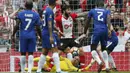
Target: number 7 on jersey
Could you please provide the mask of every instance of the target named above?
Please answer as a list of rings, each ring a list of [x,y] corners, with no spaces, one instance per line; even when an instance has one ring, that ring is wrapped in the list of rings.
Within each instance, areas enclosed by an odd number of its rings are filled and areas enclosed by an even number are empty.
[[[29,27],[32,21],[32,19],[26,18],[25,21],[27,21],[27,25],[26,25],[25,29],[26,31]]]

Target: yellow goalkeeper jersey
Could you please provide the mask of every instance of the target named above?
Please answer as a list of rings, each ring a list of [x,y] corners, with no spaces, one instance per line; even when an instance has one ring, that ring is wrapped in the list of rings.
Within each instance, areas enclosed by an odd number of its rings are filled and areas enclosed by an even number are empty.
[[[73,72],[73,71],[77,71],[79,69],[75,67],[74,67],[70,60],[61,56],[60,57],[60,67],[62,71]],[[47,56],[46,58],[46,62],[43,67],[45,69],[46,68],[50,68],[50,64],[52,64],[51,60],[50,62],[51,57]],[[56,66],[54,66],[51,68],[51,72],[56,72]],[[38,57],[33,59],[35,60],[33,61],[38,62],[40,58],[40,57]],[[37,67],[33,67],[32,71],[33,70],[37,70]],[[27,70],[28,70],[28,68],[24,69]]]

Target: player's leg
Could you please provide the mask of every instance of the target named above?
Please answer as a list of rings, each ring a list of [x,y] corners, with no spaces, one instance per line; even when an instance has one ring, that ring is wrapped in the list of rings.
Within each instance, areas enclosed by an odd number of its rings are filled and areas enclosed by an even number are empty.
[[[102,51],[103,57],[103,61],[104,59],[106,69],[109,69],[108,59],[108,55],[107,50],[102,50],[103,52]],[[105,48],[104,46],[103,48]]]
[[[99,57],[99,56],[96,50],[96,45],[92,44],[91,46],[92,50],[91,53],[94,60],[96,60],[96,61],[99,65],[98,69],[98,73],[100,73],[103,66],[103,64],[100,58]]]
[[[80,56],[79,55],[78,51],[81,51],[81,46],[79,42],[79,44],[75,42],[75,38],[71,38],[69,42],[70,42],[69,47],[71,47],[71,50],[74,46],[75,48],[76,46],[76,48],[73,49],[75,49],[75,51],[77,47],[77,52],[77,54],[73,55],[72,53],[73,59],[75,55],[76,56]],[[83,50],[82,49],[82,51],[83,51]]]
[[[87,67],[85,67],[86,72],[88,70],[89,70],[96,61],[96,59],[95,61],[92,57],[91,61]]]
[[[46,55],[48,54],[49,50],[44,48],[42,50],[42,54],[40,56],[39,63],[38,61],[38,66],[37,73],[41,72],[43,66],[46,60]]]
[[[99,38],[100,38],[99,34],[93,34],[92,38],[91,39],[91,53],[94,60],[96,60],[99,65],[103,62],[100,60],[100,59],[98,54],[96,50],[97,48],[97,46],[99,42]]]
[[[110,54],[114,49],[117,45],[118,43],[118,39],[116,40],[115,38],[115,42],[110,42],[112,43],[106,44],[108,45],[107,48],[108,50],[107,51],[109,56],[108,57],[108,62],[111,63],[112,66],[112,70],[117,71],[115,63],[113,58]]]
[[[52,37],[54,38],[54,44],[50,44],[54,46],[52,46],[52,50],[53,54],[52,57],[54,61],[54,65],[56,66],[56,72],[59,73],[61,72],[60,63],[59,55],[58,51],[59,51],[57,47],[57,42],[55,38],[56,37]]]
[[[33,54],[33,52],[28,52],[28,73],[31,73],[34,63],[33,65],[33,57],[34,59]]]
[[[53,57],[54,63],[54,64],[56,67],[56,72],[61,72],[60,66],[60,62],[59,57],[58,48],[54,47],[56,48],[52,48],[53,54],[52,59]]]
[[[67,58],[71,60],[74,58],[75,55],[74,55],[71,53],[71,49],[72,47],[77,47],[79,49],[79,47],[81,47],[80,44],[78,44],[75,42],[75,38],[69,38],[69,39],[67,39],[66,43],[68,43],[68,45],[67,45],[68,47],[67,48],[68,51],[67,51]],[[78,55],[78,52],[77,55]],[[68,42],[69,42],[69,43]]]
[[[46,60],[46,55],[48,54],[49,50],[50,47],[51,49],[50,44],[49,35],[42,35],[42,46],[43,50],[42,48],[42,54],[40,55],[40,59],[38,63],[38,66],[37,73],[41,72],[43,66]]]
[[[21,73],[24,73],[25,71],[26,59],[26,52],[21,52],[21,58],[20,62],[21,66]]]
[[[33,58],[33,52],[37,51],[36,50],[36,39],[35,38],[33,39],[29,39],[28,44],[28,73],[31,73],[33,66],[33,60],[34,56]]]
[[[108,32],[106,31],[102,31],[102,34],[100,38],[101,44],[101,48],[103,56],[103,59],[105,63],[106,71],[108,73],[109,73],[109,68],[108,57],[108,53],[106,48],[107,44],[108,36]]]
[[[68,39],[61,39],[61,44],[62,52],[63,50],[65,54],[66,53],[67,58],[70,60],[74,59],[73,58],[72,54],[70,52],[70,46],[69,48],[70,40]]]
[[[116,65],[112,56],[111,57],[110,53],[108,57],[109,63],[111,63],[112,67],[112,70],[117,71]]]
[[[97,46],[99,42],[100,38],[100,35],[102,34],[98,33],[94,33],[91,39],[91,53],[94,60],[96,60],[96,61],[99,65],[98,69],[98,73],[100,73],[103,66],[103,64],[100,58],[99,57],[99,56],[96,50],[97,50]]]
[[[26,58],[26,53],[28,46],[27,48],[27,43],[28,43],[26,39],[20,39],[20,47],[21,57],[20,61],[21,67],[21,73],[24,73],[25,72],[24,68],[25,70]]]

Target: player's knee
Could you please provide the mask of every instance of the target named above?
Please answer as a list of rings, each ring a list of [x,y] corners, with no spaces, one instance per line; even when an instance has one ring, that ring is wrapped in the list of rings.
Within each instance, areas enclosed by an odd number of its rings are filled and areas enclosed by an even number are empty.
[[[22,53],[20,54],[25,56],[26,54],[26,52],[20,52]]]
[[[58,53],[53,53],[52,59],[53,58],[57,58],[58,60],[59,56]]]
[[[44,55],[45,55],[49,54],[46,52],[41,53]]]
[[[52,48],[52,52],[59,52],[58,48],[56,47],[54,48]]]
[[[101,46],[101,51],[107,50],[106,46]]]
[[[67,53],[65,54],[70,53],[70,48],[68,47],[64,49],[64,52]]]
[[[91,48],[91,51],[96,50],[95,48]]]
[[[28,55],[33,55],[33,52],[29,52]]]
[[[108,55],[113,51],[107,50]]]
[[[42,53],[43,55],[47,55],[49,51],[50,50],[44,49],[43,48]]]
[[[96,50],[97,46],[94,44],[92,44],[91,47],[91,51]]]
[[[107,49],[101,49],[102,52]]]

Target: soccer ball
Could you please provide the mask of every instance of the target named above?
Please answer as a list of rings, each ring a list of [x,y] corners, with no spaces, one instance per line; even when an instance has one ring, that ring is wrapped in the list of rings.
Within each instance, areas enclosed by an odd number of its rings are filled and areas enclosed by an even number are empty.
[[[73,47],[71,50],[71,52],[73,56],[74,57],[79,55],[79,49],[77,47]]]

